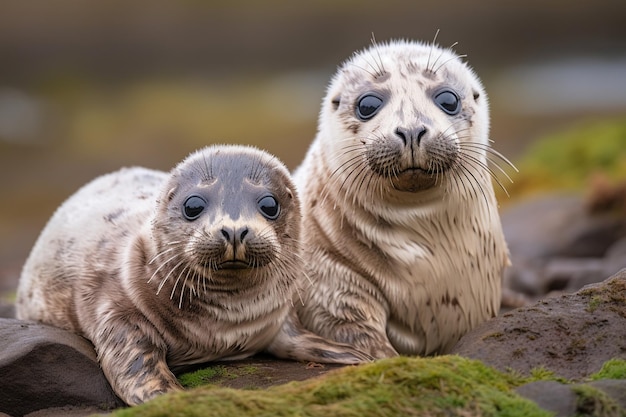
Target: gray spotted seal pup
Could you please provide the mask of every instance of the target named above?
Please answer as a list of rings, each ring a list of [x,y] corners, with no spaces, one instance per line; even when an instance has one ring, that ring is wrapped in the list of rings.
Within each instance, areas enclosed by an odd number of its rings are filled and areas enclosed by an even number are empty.
[[[317,135],[294,176],[303,204],[303,246],[308,275],[313,284],[304,290],[300,318],[307,328],[324,337],[352,345],[378,358],[400,354],[421,355],[446,353],[464,333],[497,314],[500,305],[502,273],[508,262],[508,251],[503,234],[492,183],[499,165],[489,166],[491,160],[507,160],[490,147],[487,95],[475,73],[451,50],[413,41],[392,41],[385,44],[375,44],[349,58],[333,77],[322,104]]]
[[[292,306],[292,297],[303,268],[300,253],[300,205],[289,172],[277,159],[258,149],[240,146],[214,146],[195,152],[168,173],[139,168],[124,169],[95,179],[69,198],[55,213],[39,237],[23,269],[19,284],[16,307],[18,318],[34,320],[67,329],[84,336],[94,344],[102,369],[115,392],[129,405],[141,403],[159,394],[181,388],[170,368],[209,361],[243,358],[264,350],[282,358],[354,364],[370,358],[349,346],[327,341],[303,329]]]

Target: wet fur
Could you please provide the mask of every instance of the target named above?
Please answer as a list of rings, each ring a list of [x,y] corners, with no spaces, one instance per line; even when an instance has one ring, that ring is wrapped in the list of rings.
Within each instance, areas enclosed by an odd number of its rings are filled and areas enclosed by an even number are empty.
[[[508,251],[502,232],[491,180],[501,184],[495,173],[507,174],[498,164],[507,160],[490,147],[487,96],[475,73],[450,50],[416,42],[397,41],[386,44],[376,44],[346,61],[333,78],[323,101],[317,135],[303,162],[293,175],[303,202],[303,246],[308,275],[312,283],[303,293],[304,302],[298,313],[306,327],[324,337],[355,346],[378,358],[401,354],[422,355],[445,353],[465,333],[483,321],[495,316],[500,306],[502,272],[508,262]],[[355,115],[358,97],[373,91],[385,101],[372,119],[362,121]],[[453,89],[461,100],[461,111],[455,115],[447,114],[434,104],[433,96],[443,88]],[[420,140],[401,140],[396,132],[399,127],[408,131],[427,132]]]
[[[82,188],[59,208],[41,234],[24,267],[18,288],[17,311],[18,318],[35,320],[67,329],[82,335],[94,343],[103,371],[117,394],[128,404],[138,404],[160,394],[181,388],[170,368],[220,359],[238,359],[265,350],[284,358],[326,362],[357,363],[370,358],[350,347],[327,341],[303,329],[292,309],[292,301],[303,266],[300,256],[300,204],[288,172],[282,164],[268,154],[252,148],[233,146],[217,146],[204,149],[191,155],[168,174],[141,168],[126,169],[100,177]],[[183,218],[181,206],[188,195],[205,195],[210,205],[199,219],[191,222]],[[268,220],[257,211],[256,200],[266,193],[274,194],[282,209],[277,220]],[[236,248],[221,239],[222,230],[246,226],[250,230]],[[237,256],[248,263],[247,268],[221,269],[220,262]]]

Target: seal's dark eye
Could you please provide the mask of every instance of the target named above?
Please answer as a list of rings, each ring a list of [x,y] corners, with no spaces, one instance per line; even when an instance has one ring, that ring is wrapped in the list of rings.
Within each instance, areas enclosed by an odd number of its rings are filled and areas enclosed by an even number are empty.
[[[275,220],[279,215],[280,211],[280,207],[278,201],[272,196],[266,196],[261,198],[258,202],[258,207],[261,213],[267,218],[271,220]]]
[[[444,90],[435,95],[434,100],[437,105],[446,113],[450,115],[455,115],[459,113],[461,106],[460,100],[456,93],[450,90]]]
[[[382,107],[383,101],[380,97],[372,94],[367,94],[358,98],[356,109],[356,113],[357,117],[363,121],[367,120],[373,117],[378,111]]]
[[[192,221],[197,219],[207,206],[207,203],[205,199],[199,196],[194,195],[187,198],[183,205],[183,214],[186,219]]]

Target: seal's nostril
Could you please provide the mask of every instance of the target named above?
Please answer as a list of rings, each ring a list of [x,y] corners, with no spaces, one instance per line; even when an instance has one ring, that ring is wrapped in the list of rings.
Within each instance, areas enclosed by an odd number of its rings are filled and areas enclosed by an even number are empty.
[[[427,130],[425,127],[422,127],[418,132],[416,136],[418,145],[421,141],[422,137],[426,134]]]
[[[249,228],[246,226],[238,228],[232,227],[222,227],[220,230],[221,234],[225,240],[225,241],[235,245],[243,242],[246,237],[249,236]]]
[[[407,138],[406,129],[399,127],[397,129],[396,127],[395,134],[399,137],[400,137],[405,145],[407,144]]]

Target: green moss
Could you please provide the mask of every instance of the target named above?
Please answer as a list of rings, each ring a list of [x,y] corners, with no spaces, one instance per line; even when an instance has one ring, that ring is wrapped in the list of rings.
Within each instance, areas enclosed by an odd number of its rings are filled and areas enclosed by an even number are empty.
[[[584,289],[578,292],[578,294],[584,297],[589,297],[587,311],[592,313],[598,308],[603,308],[612,311],[624,318],[626,318],[626,280],[622,279],[611,279],[601,286],[596,286]]]
[[[525,382],[509,374],[499,372],[477,361],[454,356],[443,356],[434,358],[394,358],[356,367],[347,367],[329,373],[323,377],[301,382],[294,382],[265,390],[249,391],[210,387],[203,387],[159,397],[152,401],[137,407],[118,411],[115,416],[164,416],[168,415],[187,416],[259,416],[263,415],[282,416],[352,416],[356,417],[379,416],[464,416],[468,415],[489,416],[546,416],[550,414],[539,409],[537,405],[516,395],[511,389]]]
[[[344,368],[329,373],[322,377],[258,390],[237,390],[210,385],[162,396],[144,405],[117,411],[113,416],[243,416],[337,416],[341,417],[396,416],[547,416],[552,415],[541,409],[534,403],[515,394],[512,389],[532,381],[551,380],[568,384],[567,380],[542,367],[533,369],[529,378],[513,371],[502,373],[477,361],[455,356],[441,356],[434,358],[412,358],[402,357],[377,361],[371,364]],[[626,416],[605,392],[584,384],[571,386],[578,399],[577,410],[580,415],[603,416]],[[233,370],[219,365],[189,374],[195,376],[195,381],[215,383],[211,379],[258,372],[255,366],[244,366]],[[626,378],[626,359],[613,359],[606,362],[598,373],[591,376],[593,380]]]
[[[201,369],[196,371],[183,374],[178,377],[179,382],[186,388],[193,388],[211,383],[217,377],[219,373],[220,367],[207,367],[209,368]]]
[[[586,310],[591,313],[593,313],[598,307],[601,303],[601,301],[600,297],[596,295],[597,296],[592,296],[589,301],[588,306]]]
[[[577,385],[572,387],[572,391],[577,395],[577,415],[591,416],[596,417],[622,417],[626,415],[616,402],[601,390],[588,385]]]
[[[258,368],[254,366],[250,365],[235,368],[227,367],[223,365],[214,365],[206,368],[187,373],[181,374],[178,378],[179,382],[186,388],[193,388],[209,384],[216,384],[225,379],[233,379],[243,375],[249,375],[258,372]]]
[[[590,377],[591,380],[610,379],[626,379],[626,359],[612,359],[604,363],[601,369]]]
[[[259,373],[259,368],[253,365],[246,365],[237,369],[239,370],[238,374],[241,375],[247,375],[256,374],[258,371]]]
[[[529,148],[525,155],[515,163],[520,172],[513,177],[514,183],[506,185],[513,200],[526,195],[555,190],[583,190],[594,173],[600,172],[608,178],[615,180],[626,178],[626,119],[597,122],[590,122],[577,125],[566,131],[541,138]]]
[[[563,383],[568,383],[568,380],[555,374],[553,371],[547,369],[542,366],[534,368],[530,370],[530,381],[528,382],[535,381],[542,381],[546,380],[555,381]]]

